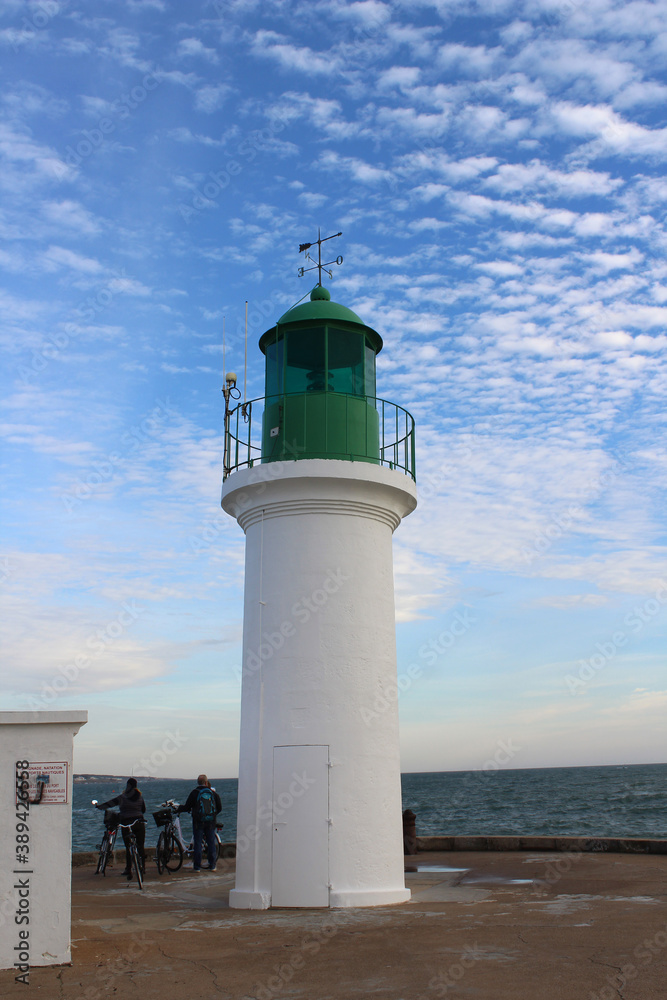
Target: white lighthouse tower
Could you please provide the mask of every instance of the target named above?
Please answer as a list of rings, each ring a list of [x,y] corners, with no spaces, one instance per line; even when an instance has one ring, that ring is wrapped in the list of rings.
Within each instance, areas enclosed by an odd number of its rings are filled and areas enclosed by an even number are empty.
[[[375,361],[383,340],[352,311],[335,302],[320,284],[311,291],[310,301],[289,310],[259,340],[266,359],[265,398],[239,405],[226,422],[225,465],[222,505],[246,533],[244,620],[236,881],[229,903],[235,908],[367,906],[405,902],[410,896],[404,882],[398,726],[392,533],[416,505],[413,420],[405,409],[376,397]]]

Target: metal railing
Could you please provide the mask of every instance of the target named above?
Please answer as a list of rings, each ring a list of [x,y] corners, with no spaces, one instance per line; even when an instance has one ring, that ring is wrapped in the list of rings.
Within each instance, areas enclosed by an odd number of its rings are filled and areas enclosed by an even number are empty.
[[[327,446],[326,458],[380,464],[402,472],[415,480],[415,424],[412,415],[402,407],[381,398],[337,393],[325,393],[321,395],[335,397],[337,407],[343,397],[346,401],[346,411],[353,405],[357,415],[359,403],[365,402],[370,410],[377,412],[378,436],[372,447],[368,441],[374,439],[374,431],[363,435],[364,447],[359,449],[359,435],[355,436],[356,447],[351,450],[333,451]],[[289,401],[297,402],[299,396],[304,396],[304,404],[309,394],[295,393],[253,399],[227,410],[225,417],[223,464],[223,482],[234,471],[262,463],[297,460],[323,456],[319,447],[316,455],[299,443],[281,440],[282,453],[276,456],[273,444],[263,452],[263,415],[266,405]]]

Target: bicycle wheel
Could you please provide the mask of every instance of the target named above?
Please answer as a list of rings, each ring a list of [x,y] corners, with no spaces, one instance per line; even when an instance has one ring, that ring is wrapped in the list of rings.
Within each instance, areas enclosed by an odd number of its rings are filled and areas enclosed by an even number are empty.
[[[109,831],[107,847],[107,859],[105,865],[111,864],[113,867],[115,845],[118,832],[116,828]]]
[[[97,865],[96,874],[100,873],[105,875],[105,870],[110,853],[109,846],[109,831],[105,830],[102,842],[100,846],[98,862]]]
[[[177,837],[170,833],[167,837],[167,843],[168,851],[165,862],[165,866],[169,872],[176,872],[181,868],[183,860],[183,849],[181,844]]]
[[[134,871],[138,884],[139,889],[143,888],[142,868],[139,857],[136,843],[132,843],[130,848],[131,856],[132,868]]]
[[[161,830],[158,839],[155,858],[157,866],[158,872],[161,875],[166,866],[167,854],[167,845],[165,832]]]
[[[222,849],[222,843],[221,839],[220,834],[216,832],[216,840],[217,860],[221,859]]]

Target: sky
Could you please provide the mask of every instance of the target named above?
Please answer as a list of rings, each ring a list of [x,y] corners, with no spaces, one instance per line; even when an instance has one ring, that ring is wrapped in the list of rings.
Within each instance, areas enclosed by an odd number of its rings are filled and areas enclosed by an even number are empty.
[[[0,299],[4,356],[2,410],[2,707],[7,710],[87,708],[90,720],[75,739],[75,770],[173,777],[237,775],[244,535],[221,509],[223,324],[228,368],[243,369],[245,300],[249,301],[248,398],[264,395],[259,336],[312,287],[313,275],[298,277],[299,244],[340,230],[329,289],[385,339],[378,361],[377,394],[408,409],[416,418],[419,506],[394,535],[402,768],[406,771],[667,762],[667,462],[665,447],[667,376],[667,181],[667,2],[551,0],[261,0],[3,0],[0,11]]]

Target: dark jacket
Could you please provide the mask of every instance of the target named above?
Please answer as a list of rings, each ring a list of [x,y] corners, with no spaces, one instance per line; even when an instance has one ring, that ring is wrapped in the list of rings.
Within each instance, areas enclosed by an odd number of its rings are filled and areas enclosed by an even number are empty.
[[[139,789],[134,788],[129,792],[125,791],[118,796],[104,803],[98,804],[97,808],[101,810],[109,808],[119,807],[120,819],[120,823],[129,823],[137,819],[143,819],[143,815],[146,810],[145,802]]]
[[[194,789],[192,790],[184,804],[178,807],[178,812],[193,812],[197,802],[198,794],[201,789],[208,787],[203,785],[199,785]],[[212,789],[208,789],[212,792],[214,799],[216,813],[216,817],[221,812],[222,808],[221,800],[217,792]],[[195,817],[193,813],[193,822],[196,822]]]

